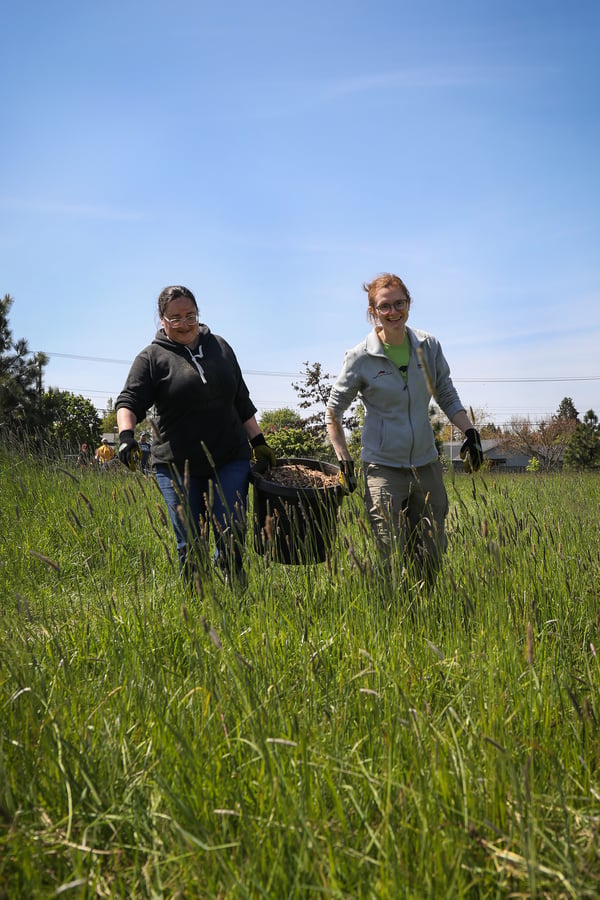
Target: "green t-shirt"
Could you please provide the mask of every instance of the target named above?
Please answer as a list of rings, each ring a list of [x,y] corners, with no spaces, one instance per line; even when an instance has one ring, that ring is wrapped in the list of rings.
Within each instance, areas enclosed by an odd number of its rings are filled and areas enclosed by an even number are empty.
[[[410,342],[406,334],[402,345],[393,345],[382,342],[385,354],[399,369],[405,381],[407,380],[407,371],[410,355]]]

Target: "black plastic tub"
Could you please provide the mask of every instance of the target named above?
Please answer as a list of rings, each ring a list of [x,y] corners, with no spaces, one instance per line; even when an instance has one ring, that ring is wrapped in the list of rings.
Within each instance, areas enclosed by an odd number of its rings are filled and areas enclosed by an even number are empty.
[[[278,484],[265,478],[256,467],[252,467],[250,477],[253,486],[254,516],[254,544],[256,552],[275,562],[294,565],[324,562],[337,532],[338,509],[345,494],[339,484],[331,487],[300,487]],[[307,458],[278,458],[278,464],[297,464],[331,475],[339,475],[339,468],[329,463]]]

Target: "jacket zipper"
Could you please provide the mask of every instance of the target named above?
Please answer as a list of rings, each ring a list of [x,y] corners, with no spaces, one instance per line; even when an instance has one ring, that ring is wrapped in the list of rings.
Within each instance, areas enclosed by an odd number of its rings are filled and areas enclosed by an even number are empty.
[[[412,459],[414,451],[414,446],[415,440],[414,429],[412,419],[412,412],[411,393],[408,386],[408,370],[407,372],[407,379],[405,384],[405,388],[408,393],[408,416],[411,433],[411,446],[409,456],[409,461],[412,468],[413,463]]]

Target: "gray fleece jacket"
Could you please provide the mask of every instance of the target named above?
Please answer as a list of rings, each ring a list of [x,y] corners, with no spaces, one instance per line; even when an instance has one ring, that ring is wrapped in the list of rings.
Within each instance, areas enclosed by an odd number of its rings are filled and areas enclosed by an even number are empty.
[[[450,370],[438,340],[428,333],[406,327],[410,343],[410,356],[406,382],[395,364],[386,356],[380,340],[374,328],[358,345],[346,352],[342,369],[332,388],[328,404],[336,419],[341,420],[343,414],[358,396],[365,409],[361,454],[363,462],[402,468],[417,467],[432,463],[438,456],[428,413],[429,404],[432,396],[450,420],[464,408],[450,377]]]

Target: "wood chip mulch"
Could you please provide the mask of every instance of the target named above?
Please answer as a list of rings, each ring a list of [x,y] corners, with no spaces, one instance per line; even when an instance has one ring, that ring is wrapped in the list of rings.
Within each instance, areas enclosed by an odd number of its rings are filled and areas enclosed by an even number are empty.
[[[281,464],[271,470],[262,477],[266,480],[289,487],[310,488],[328,488],[338,486],[339,482],[337,474],[332,475],[324,473],[317,469],[313,469],[301,464]]]

